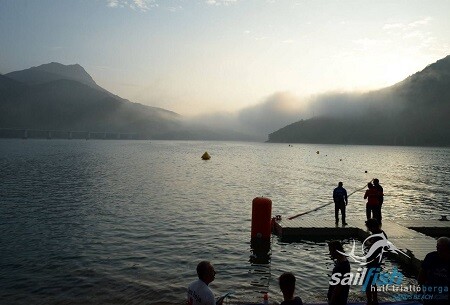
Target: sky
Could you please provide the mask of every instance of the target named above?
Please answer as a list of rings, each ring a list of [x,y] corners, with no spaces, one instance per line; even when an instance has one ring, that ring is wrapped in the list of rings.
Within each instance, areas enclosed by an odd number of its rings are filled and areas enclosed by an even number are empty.
[[[330,92],[362,92],[389,86],[424,68],[428,65],[450,54],[450,1],[444,0],[245,0],[0,0],[0,74],[53,62],[82,65],[100,86],[130,101],[171,110],[185,116],[197,116],[224,113],[241,113],[255,112],[260,104],[267,112],[280,107],[288,111],[304,98]]]

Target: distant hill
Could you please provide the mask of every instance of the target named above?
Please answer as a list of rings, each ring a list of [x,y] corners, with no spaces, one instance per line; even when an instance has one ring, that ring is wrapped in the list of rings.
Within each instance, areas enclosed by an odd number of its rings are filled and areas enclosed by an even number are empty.
[[[309,119],[299,121],[284,127],[270,134],[268,142],[297,143],[352,144],[403,145],[438,146],[450,146],[450,56],[447,56],[421,71],[390,87],[357,96],[346,95],[340,97],[351,99],[354,106],[352,110],[338,115],[330,113]],[[332,102],[328,103],[332,108]]]
[[[142,138],[161,139],[197,139],[238,140],[247,139],[245,135],[225,130],[219,131],[201,126],[186,126],[178,114],[161,108],[147,106],[129,101],[119,97],[98,86],[90,75],[79,65],[64,65],[57,63],[51,63],[24,70],[12,72],[5,75],[0,75],[0,128],[36,129],[47,130],[108,132],[125,133],[138,133]]]
[[[88,73],[84,69],[84,68],[77,64],[71,65],[65,65],[55,62],[42,65],[19,71],[15,71],[4,75],[9,78],[29,85],[42,84],[63,79],[76,81],[87,85],[93,88],[103,90],[103,88],[99,87]]]

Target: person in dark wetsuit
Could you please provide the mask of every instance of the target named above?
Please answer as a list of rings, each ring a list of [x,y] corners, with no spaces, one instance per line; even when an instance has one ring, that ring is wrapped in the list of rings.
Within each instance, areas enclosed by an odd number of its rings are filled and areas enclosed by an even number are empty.
[[[335,240],[328,243],[329,248],[330,256],[335,263],[335,265],[332,271],[332,278],[336,277],[342,279],[344,275],[350,272],[350,265],[345,255],[338,252],[339,251],[344,253],[343,247],[340,241]],[[350,288],[350,284],[346,285],[342,285],[340,282],[332,285],[330,281],[327,297],[329,305],[346,305]]]
[[[419,273],[418,280],[419,285],[427,287],[427,290],[432,290],[424,292],[424,293],[432,296],[432,299],[424,299],[424,304],[427,305],[449,304],[450,299],[448,290],[450,287],[450,238],[446,237],[442,237],[437,240],[436,251],[428,253],[422,263],[421,269]],[[447,286],[447,292],[443,291]]]
[[[378,278],[381,270],[381,265],[383,258],[383,250],[381,246],[369,257],[367,258],[367,262],[366,266],[367,270],[367,275],[364,283],[369,276],[368,285],[366,288],[367,305],[378,305],[377,290],[377,286],[372,281]],[[368,251],[373,244],[380,240],[385,239],[387,240],[387,236],[385,232],[381,230],[379,221],[375,218],[371,218],[366,221],[366,225],[368,229],[372,234],[366,242],[365,246],[367,247],[366,251]],[[376,234],[379,236],[372,236]]]
[[[378,202],[379,204],[376,210],[377,215],[379,218],[380,219],[376,218],[379,220],[381,226],[382,222],[382,215],[381,211],[382,205],[384,201],[384,197],[383,188],[379,183],[379,179],[375,178],[374,180],[373,178],[373,184],[378,194]]]
[[[343,182],[338,182],[338,187],[334,189],[333,194],[333,200],[335,204],[335,218],[336,226],[339,222],[339,210],[341,210],[342,218],[342,223],[343,225],[347,225],[346,220],[346,207],[348,203],[348,199],[346,190],[343,187]]]
[[[296,278],[295,277],[292,273],[288,272],[282,274],[279,278],[279,282],[280,290],[282,291],[284,300],[280,305],[303,305],[301,298],[297,296],[295,298],[294,295]]]

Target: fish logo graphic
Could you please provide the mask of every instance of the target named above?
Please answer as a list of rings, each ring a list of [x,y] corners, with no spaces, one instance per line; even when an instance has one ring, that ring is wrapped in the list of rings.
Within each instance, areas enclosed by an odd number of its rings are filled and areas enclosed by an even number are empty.
[[[353,245],[350,253],[340,252],[342,251],[336,251],[341,254],[352,259],[357,262],[361,265],[366,265],[378,259],[379,264],[383,258],[383,254],[386,252],[391,252],[396,254],[400,253],[404,255],[409,258],[407,254],[400,250],[387,239],[386,235],[382,231],[382,233],[373,234],[364,240],[362,244],[361,251],[364,255],[363,256],[359,256],[355,254],[356,246],[355,240],[353,240]],[[371,241],[376,240],[375,243]]]

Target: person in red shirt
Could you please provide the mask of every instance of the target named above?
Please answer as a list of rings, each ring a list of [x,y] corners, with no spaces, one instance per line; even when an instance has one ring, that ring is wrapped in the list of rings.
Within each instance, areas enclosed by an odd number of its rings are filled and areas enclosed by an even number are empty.
[[[380,223],[381,225],[381,204],[379,198],[379,193],[372,183],[368,183],[368,188],[365,193],[364,198],[368,200],[366,204],[366,214],[367,220],[373,218],[377,219]]]

